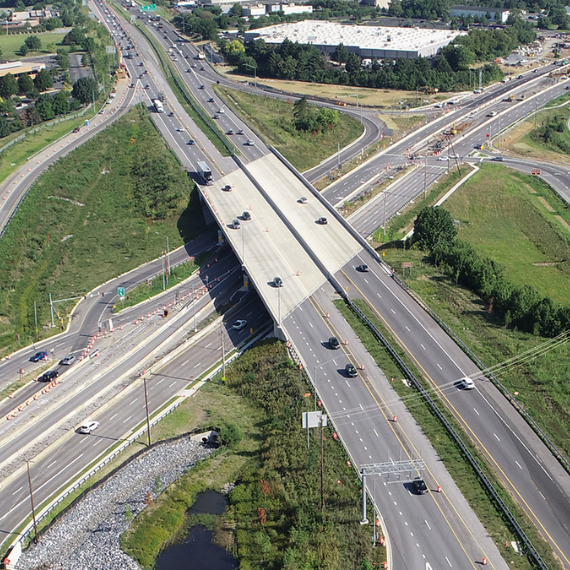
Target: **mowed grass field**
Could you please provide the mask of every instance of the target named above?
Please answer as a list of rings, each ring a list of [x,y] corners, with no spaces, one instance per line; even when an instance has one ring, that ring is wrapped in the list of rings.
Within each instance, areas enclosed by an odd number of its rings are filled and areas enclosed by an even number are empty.
[[[568,303],[570,299],[570,212],[561,199],[540,180],[497,165],[484,165],[479,172],[468,180],[443,206],[451,212],[452,217],[460,222],[458,238],[469,242],[483,255],[491,258],[505,268],[508,278],[514,283],[520,285],[527,284],[532,286],[542,294],[560,303]]]
[[[171,250],[184,244],[204,231],[205,225],[194,184],[182,170],[149,119],[147,111],[139,106],[51,167],[33,186],[0,241],[0,263],[3,269],[0,273],[0,355],[36,340],[34,306],[36,302],[40,338],[51,333],[41,331],[50,322],[49,293],[56,300],[80,296],[107,280],[159,256],[169,236]],[[153,201],[157,194],[158,200],[156,211],[166,211],[165,217],[147,214],[143,204]],[[75,301],[56,305],[67,325],[67,313]]]
[[[29,52],[27,56],[40,55],[50,53],[47,48],[48,43],[54,43],[56,47],[60,47],[61,42],[65,36],[65,33],[45,32],[46,33],[28,34],[12,34],[0,36],[0,47],[2,50],[2,58],[8,60],[18,60],[22,58],[17,53],[22,45],[28,37],[33,36],[39,37],[42,43],[42,46],[40,50],[36,52]]]
[[[315,135],[311,133],[301,133],[295,130],[292,124],[293,116],[293,104],[267,97],[263,97],[225,88],[216,88],[229,102],[235,106],[240,114],[251,124],[284,156],[301,172],[311,169],[325,159],[337,152],[338,144],[343,148],[362,134],[363,128],[360,122],[342,113],[338,124],[332,131]]]

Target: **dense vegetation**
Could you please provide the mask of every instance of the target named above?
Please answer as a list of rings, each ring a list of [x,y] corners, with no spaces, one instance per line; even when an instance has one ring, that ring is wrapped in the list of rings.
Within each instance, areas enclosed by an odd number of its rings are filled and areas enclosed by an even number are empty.
[[[204,222],[192,183],[167,148],[147,116],[145,108],[137,108],[52,166],[33,186],[0,241],[0,263],[4,269],[0,274],[0,348],[24,345],[51,333],[41,330],[50,323],[49,294],[56,300],[82,295],[101,283],[158,256],[165,246],[165,234],[169,235],[171,248],[181,245],[204,230]],[[66,311],[71,307],[69,303],[57,305],[62,317],[61,326],[67,325]],[[37,308],[37,333],[35,321],[34,304]]]
[[[570,154],[570,134],[567,125],[568,118],[562,114],[557,114],[547,118],[542,122],[541,126],[533,130],[530,135],[533,140],[547,145],[561,152]]]
[[[0,79],[0,138],[5,137],[12,133],[78,109],[83,104],[92,102],[99,94],[98,82],[105,84],[108,79],[108,72],[114,60],[113,56],[106,53],[106,47],[111,41],[105,28],[92,19],[87,17],[87,9],[82,6],[82,1],[67,0],[62,6],[62,12],[68,22],[79,24],[65,35],[56,56],[57,66],[39,71],[33,80],[28,74],[24,74],[17,79],[9,73]],[[78,97],[76,89],[72,90],[69,73],[69,52],[83,51],[82,65],[90,66],[97,81],[89,78],[83,78],[78,81],[88,81],[92,83],[88,98]],[[20,55],[27,55],[29,50],[36,51],[42,47],[40,36],[30,35],[24,40],[20,51]],[[53,78],[60,76],[64,88],[56,95],[47,95],[43,93],[54,86]],[[30,100],[23,109],[17,107],[23,97]],[[47,50],[52,53],[56,51],[56,45],[49,45]]]
[[[229,497],[230,507],[226,514],[226,528],[232,529],[235,542],[234,550],[241,570],[325,568],[332,570],[353,570],[370,569],[384,560],[384,548],[372,548],[372,527],[359,525],[361,497],[358,478],[347,464],[347,457],[328,429],[324,431],[325,491],[325,510],[321,511],[320,437],[314,428],[309,451],[307,447],[307,435],[301,426],[301,412],[312,410],[313,398],[304,397],[309,389],[291,361],[282,343],[272,340],[254,347],[234,362],[228,370],[226,384],[215,382],[203,387],[224,401],[225,406],[209,406],[205,425],[218,425],[231,448],[187,474],[159,500],[157,508],[143,512],[137,519],[132,530],[123,537],[123,548],[146,567],[151,565],[162,543],[170,538],[184,523],[184,512],[192,504],[196,492],[217,484],[216,490],[228,482],[235,481],[236,485]],[[225,464],[240,460],[239,468],[231,472]],[[240,410],[239,418],[230,418],[234,407]],[[217,473],[226,471],[225,478],[221,480]],[[233,398],[232,406],[226,398]]]
[[[507,327],[511,326],[523,331],[546,337],[554,337],[570,328],[570,305],[560,306],[550,298],[541,296],[536,289],[527,284],[515,285],[505,275],[503,268],[489,257],[481,256],[471,244],[455,238],[457,231],[448,211],[440,207],[428,207],[420,212],[415,222],[412,243],[418,247],[428,251],[432,262],[458,283],[472,290],[488,303],[490,312],[501,314]],[[561,245],[562,262],[567,260],[570,253],[570,246],[562,240]],[[528,231],[534,231],[535,227],[529,218],[528,223]]]

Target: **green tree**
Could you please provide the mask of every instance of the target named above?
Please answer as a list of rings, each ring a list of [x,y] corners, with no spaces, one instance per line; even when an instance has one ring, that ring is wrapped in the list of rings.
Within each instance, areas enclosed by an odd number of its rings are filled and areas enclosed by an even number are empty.
[[[19,93],[24,95],[32,92],[34,88],[34,84],[32,79],[29,74],[25,73],[18,78],[18,83]]]
[[[361,70],[361,57],[357,54],[353,53],[348,55],[346,66],[346,72],[351,73]]]
[[[38,114],[43,121],[47,121],[52,119],[55,117],[55,113],[53,109],[51,99],[47,98],[41,100],[37,102],[35,107]]]
[[[85,104],[89,103],[93,101],[97,94],[97,84],[95,80],[90,77],[83,77],[78,79],[73,86],[72,92],[72,96],[80,102],[80,103]]]
[[[234,448],[240,443],[243,438],[243,434],[240,428],[235,423],[230,423],[220,429],[220,439],[222,444],[230,448]]]
[[[37,51],[42,48],[41,47],[41,40],[38,36],[34,35],[27,37],[24,42],[28,47],[30,51]]]
[[[69,70],[70,65],[68,51],[64,49],[61,49],[57,51],[57,53],[56,60],[58,64],[63,71],[65,71]]]
[[[8,135],[12,132],[11,129],[10,125],[5,117],[0,117],[0,138],[6,137]]]
[[[414,223],[413,243],[418,245],[421,249],[432,251],[435,247],[441,247],[447,245],[451,245],[457,234],[457,229],[449,212],[445,208],[429,206],[420,211]]]
[[[67,96],[63,92],[59,92],[53,97],[52,102],[52,106],[53,110],[56,115],[66,115],[69,111],[70,107]]]
[[[24,56],[26,56],[27,55],[29,51],[29,47],[24,42],[19,49],[19,55]]]
[[[332,56],[333,60],[339,63],[346,63],[348,58],[349,54],[348,50],[345,45],[341,42],[336,48]]]
[[[317,122],[324,128],[332,129],[336,126],[339,120],[339,112],[333,109],[322,107],[319,111],[317,118]]]
[[[13,74],[8,73],[8,74],[0,79],[0,97],[5,98],[9,98],[18,93],[18,84]]]
[[[43,24],[45,28],[47,31],[51,31],[59,27],[63,27],[63,23],[61,19],[59,18],[50,18],[45,20],[44,20]]]
[[[229,16],[232,17],[240,18],[242,15],[242,7],[240,3],[235,3],[232,7],[229,12]]]
[[[34,79],[34,86],[41,92],[45,91],[53,87],[53,80],[51,75],[49,71],[45,69],[39,71]]]

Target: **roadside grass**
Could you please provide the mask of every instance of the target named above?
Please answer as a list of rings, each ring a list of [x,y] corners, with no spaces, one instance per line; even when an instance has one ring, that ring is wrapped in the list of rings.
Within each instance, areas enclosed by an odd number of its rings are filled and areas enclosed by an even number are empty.
[[[335,128],[328,132],[316,134],[297,132],[293,126],[293,105],[287,102],[269,97],[265,97],[218,86],[214,86],[247,122],[263,135],[267,142],[273,146],[295,166],[301,172],[308,170],[335,153],[339,145],[343,148],[362,134],[363,128],[359,121],[339,111],[339,121]]]
[[[177,285],[188,278],[200,267],[201,263],[199,260],[191,260],[172,268],[170,274],[166,277],[164,273],[161,275],[157,275],[148,283],[141,284],[126,292],[125,301],[119,301],[114,305],[113,312],[117,313],[128,307],[134,306]]]
[[[470,168],[462,164],[458,170],[455,166],[448,175],[444,175],[436,184],[428,189],[426,196],[422,195],[417,198],[414,202],[409,204],[401,211],[399,216],[395,216],[388,222],[385,235],[383,228],[379,228],[373,235],[373,245],[377,246],[386,243],[402,239],[413,227],[413,223],[418,213],[426,206],[432,205],[440,199],[449,189],[470,172]]]
[[[401,272],[400,276],[440,317],[477,356],[489,368],[513,359],[526,352],[536,349],[544,343],[545,339],[505,328],[503,319],[489,312],[489,307],[478,297],[468,290],[455,284],[424,259],[424,254],[416,250],[403,250],[399,243],[395,249],[388,243],[382,250],[385,255],[384,260],[393,267],[399,268],[402,262],[413,262],[413,268]],[[503,369],[497,376],[511,393],[518,392],[517,400],[566,457],[570,458],[570,394],[567,388],[567,380],[570,376],[570,347],[565,343],[543,355],[522,361]]]
[[[446,201],[445,205],[454,219],[460,221],[458,238],[472,244],[481,256],[491,258],[505,268],[505,276],[512,282],[519,285],[529,284],[544,296],[549,296],[556,302],[567,303],[570,289],[570,230],[570,211],[562,200],[539,178],[525,175],[499,165],[484,164],[477,173],[473,176]]]
[[[519,156],[538,159],[555,162],[567,162],[567,154],[555,145],[533,140],[532,133],[535,128],[554,115],[560,115],[564,116],[567,122],[570,117],[570,105],[564,104],[570,101],[570,93],[566,93],[559,97],[551,101],[545,108],[541,110],[528,120],[523,122],[500,138],[499,141],[501,148]],[[565,141],[570,145],[570,132],[566,125],[564,132],[560,134]]]
[[[343,449],[333,440],[329,431],[325,431],[325,517],[320,512],[320,445],[307,450],[305,437],[299,421],[301,411],[312,409],[312,398],[303,398],[309,387],[300,380],[298,369],[290,361],[282,343],[273,340],[260,343],[231,364],[225,384],[218,378],[204,386],[195,397],[187,400],[168,420],[172,423],[166,432],[173,435],[182,432],[196,423],[204,428],[234,425],[244,436],[232,449],[223,447],[209,459],[196,466],[155,500],[153,504],[140,514],[122,538],[123,549],[145,568],[151,568],[161,548],[182,535],[195,520],[185,516],[197,493],[209,489],[219,490],[230,481],[237,485],[230,495],[230,507],[222,517],[223,536],[217,535],[218,540],[238,557],[240,568],[247,570],[263,567],[283,567],[284,556],[297,567],[309,567],[305,563],[312,561],[311,567],[326,567],[332,569],[360,569],[365,558],[373,565],[386,559],[383,547],[372,548],[372,527],[359,525],[360,492],[358,476],[347,465]],[[262,491],[263,481],[267,481],[267,494]],[[260,512],[264,513],[266,521],[260,521]]]
[[[36,33],[0,35],[0,47],[3,59],[8,61],[15,60],[21,60],[24,62],[31,56],[53,53],[46,49],[49,43],[53,43],[60,47],[62,41],[66,34],[65,33],[45,32],[43,33]],[[26,39],[32,35],[39,38],[42,42],[42,46],[40,50],[29,52],[24,59],[16,53],[24,43]]]
[[[28,161],[30,157],[62,137],[68,134],[76,127],[83,125],[86,119],[92,119],[93,111],[88,111],[83,116],[63,121],[53,125],[43,127],[38,131],[32,134],[28,134],[23,140],[19,141],[0,153],[0,182],[4,180],[11,174]],[[20,131],[0,141],[0,146],[22,135],[24,131]],[[29,128],[32,130],[38,126]]]
[[[394,116],[393,115],[392,120],[399,130],[405,133],[409,132],[409,131],[424,125],[426,122],[426,115],[408,115]]]
[[[394,378],[393,387],[399,396],[406,401],[406,406],[423,430],[464,496],[482,523],[510,568],[518,570],[529,570],[535,567],[530,558],[516,554],[510,546],[505,546],[506,541],[510,542],[518,539],[497,507],[487,493],[473,469],[467,462],[460,449],[437,418],[417,393],[413,387],[407,387],[402,381],[403,373],[382,344],[377,340],[366,326],[348,307],[343,301],[337,300],[335,304],[384,373],[387,378]],[[560,564],[552,552],[551,548],[542,538],[530,521],[504,488],[492,470],[433,390],[426,383],[410,359],[397,343],[383,324],[363,301],[355,301],[358,306],[381,332],[415,376],[429,392],[440,410],[458,433],[485,472],[497,491],[526,533],[549,568],[559,568]]]
[[[51,318],[49,304],[49,293],[55,301],[81,296],[107,280],[158,257],[164,246],[164,236],[168,236],[173,249],[201,234],[206,229],[195,186],[183,171],[150,121],[146,109],[138,106],[102,132],[56,163],[35,182],[0,242],[0,261],[5,269],[0,275],[0,349],[5,353],[60,331],[60,325],[50,330]],[[160,183],[166,185],[170,213],[165,219],[147,218],[140,209],[139,193],[147,191],[158,174]],[[54,305],[65,326],[73,301]],[[141,162],[143,156],[154,156],[157,166],[153,174]],[[34,320],[34,302],[37,308],[38,332]]]
[[[358,93],[358,102],[365,107],[375,107],[400,108],[400,100],[404,106],[416,107],[420,103],[424,100],[428,100],[433,103],[439,100],[437,95],[427,95],[423,93],[401,91],[337,85],[333,85],[274,79],[266,79],[257,77],[257,84],[295,94],[302,94],[312,97],[319,97],[356,106]],[[238,82],[249,82],[253,83],[254,79],[253,75],[241,75],[233,72],[233,67],[224,68],[219,65],[219,70],[227,75],[228,79]],[[449,97],[439,94],[439,98],[446,99]],[[455,97],[459,94],[453,93],[449,95]]]

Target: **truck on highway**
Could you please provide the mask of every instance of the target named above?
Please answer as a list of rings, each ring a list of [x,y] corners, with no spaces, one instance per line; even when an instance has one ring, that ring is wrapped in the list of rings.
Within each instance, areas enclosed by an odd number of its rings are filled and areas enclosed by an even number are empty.
[[[158,99],[152,101],[155,107],[157,113],[161,113],[165,111],[164,110],[162,102]]]
[[[202,60],[206,59],[206,57],[204,53],[200,52],[198,52],[197,57],[196,55],[195,59]]]
[[[197,172],[202,179],[205,185],[212,185],[213,183],[212,173],[210,168],[207,163],[203,161],[199,161],[197,164]]]

